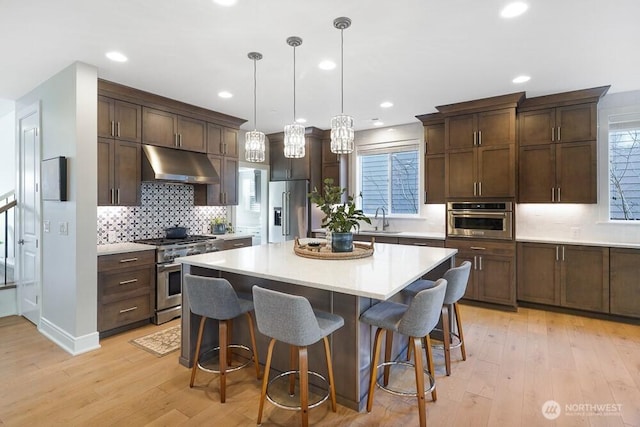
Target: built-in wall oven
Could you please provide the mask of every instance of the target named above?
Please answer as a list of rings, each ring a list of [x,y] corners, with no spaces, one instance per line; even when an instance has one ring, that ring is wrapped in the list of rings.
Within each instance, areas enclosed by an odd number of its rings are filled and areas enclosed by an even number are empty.
[[[447,237],[461,237],[512,240],[514,231],[513,216],[513,202],[447,202]]]

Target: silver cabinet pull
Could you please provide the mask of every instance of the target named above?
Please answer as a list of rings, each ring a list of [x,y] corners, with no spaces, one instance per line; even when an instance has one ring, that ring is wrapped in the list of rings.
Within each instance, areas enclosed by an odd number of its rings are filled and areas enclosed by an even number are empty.
[[[559,261],[559,247],[557,246],[554,248],[556,249],[555,260],[558,261]]]
[[[477,185],[477,184],[475,181],[473,184],[473,195],[476,196],[477,194],[477,189],[476,191]]]
[[[482,130],[478,131],[478,145],[481,145],[482,143],[482,131],[480,131]]]
[[[477,257],[479,258],[479,270],[481,271],[483,270],[482,261],[482,256]]]
[[[120,260],[119,263],[125,263],[138,261],[138,259],[136,256],[135,258],[131,258],[125,259]]]
[[[428,246],[428,244],[427,243],[419,242],[416,242],[412,243],[412,245],[417,246]]]
[[[562,260],[564,263],[565,259],[565,246],[562,246]]]
[[[129,308],[121,310],[118,312],[121,314],[133,311],[138,309],[137,305]]]
[[[120,202],[120,189],[118,189],[120,188],[116,189],[116,197],[117,203],[119,206]]]
[[[555,127],[552,127],[551,130],[551,141],[554,142],[555,142]]]
[[[552,202],[555,202],[555,188],[552,188],[551,190],[552,198]]]
[[[559,125],[557,128],[557,139],[559,143],[561,140],[561,128]]]
[[[245,245],[242,243],[236,243],[235,242],[234,247],[241,247]]]
[[[118,137],[122,136],[120,134],[120,122],[117,122],[117,135]]]
[[[481,196],[482,196],[482,182],[478,182],[478,195]]]
[[[486,250],[486,248],[485,247],[471,246],[470,249],[473,250]]]
[[[473,133],[473,145],[476,146],[477,144],[477,133],[475,130]]]
[[[561,202],[561,192],[560,192],[561,190],[559,186],[557,189],[557,201],[560,202]]]
[[[137,279],[130,279],[132,280],[127,280],[119,282],[119,285],[124,285],[128,284],[135,283],[139,280]]]
[[[478,257],[474,256],[474,270],[477,270],[477,258]]]
[[[115,205],[115,191],[112,187],[110,190],[110,196],[112,206],[114,203]]]
[[[178,135],[176,132],[174,135],[174,146],[177,147],[178,147]]]
[[[111,121],[111,130],[110,135],[113,136],[114,136],[114,130],[115,122],[113,121]]]
[[[179,147],[182,147],[182,134],[178,134]]]

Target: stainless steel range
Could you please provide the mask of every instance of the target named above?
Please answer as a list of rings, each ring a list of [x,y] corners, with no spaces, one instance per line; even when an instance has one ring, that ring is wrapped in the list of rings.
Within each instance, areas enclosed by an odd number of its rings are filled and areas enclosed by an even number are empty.
[[[156,306],[154,323],[161,324],[181,316],[182,291],[181,276],[181,264],[172,262],[176,258],[184,256],[220,251],[224,242],[213,237],[195,235],[174,239],[160,238],[136,240],[135,243],[142,243],[156,246]]]

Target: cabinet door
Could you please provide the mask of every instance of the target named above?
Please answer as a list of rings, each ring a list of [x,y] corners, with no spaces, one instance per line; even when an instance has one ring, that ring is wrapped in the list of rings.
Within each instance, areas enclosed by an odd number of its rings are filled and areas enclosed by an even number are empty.
[[[445,155],[430,155],[425,157],[425,203],[430,204],[441,204],[445,203]]]
[[[447,145],[447,149],[453,149],[473,147],[474,145],[474,133],[477,127],[477,119],[475,114],[469,114],[467,115],[453,116],[445,119],[445,141]]]
[[[206,186],[207,192],[206,202],[202,203],[211,206],[218,206],[222,205],[222,186],[222,182],[224,178],[223,163],[223,157],[219,156],[213,156],[209,155],[208,157],[220,179],[221,183],[217,184],[210,184]]]
[[[224,205],[238,205],[238,159],[230,157],[223,157],[223,176],[221,176],[221,180],[224,194]]]
[[[487,146],[482,146],[477,148],[477,196],[486,197],[515,197],[515,145]]]
[[[640,317],[640,250],[615,248],[610,248],[610,313],[627,316]]]
[[[98,186],[97,191],[97,202],[98,206],[109,206],[113,204],[112,194],[112,190],[114,190],[114,162],[113,158],[114,154],[114,143],[112,139],[98,138],[97,143],[97,182]]]
[[[141,132],[142,128],[141,119],[141,106],[127,102],[116,100],[114,106],[115,133],[114,137],[118,139],[136,142],[141,142]]]
[[[559,247],[556,245],[533,243],[518,243],[517,252],[517,300],[560,306],[560,288],[557,267]]]
[[[238,147],[239,143],[238,138],[238,130],[224,127],[223,130],[223,142],[224,154],[229,157],[238,158]]]
[[[515,144],[516,136],[516,126],[515,109],[509,107],[508,109],[496,110],[479,113],[477,115],[477,145],[482,146],[488,146],[508,144]]]
[[[97,103],[98,118],[97,122],[98,126],[97,132],[99,137],[103,137],[110,138],[114,137],[115,132],[114,109],[115,100],[102,96],[98,96],[98,105]]]
[[[322,140],[322,163],[339,163],[340,159],[338,154],[333,153],[330,148],[331,146],[331,139]],[[339,181],[334,181],[337,182]]]
[[[540,110],[526,111],[518,114],[519,138],[519,144],[521,147],[531,145],[549,144],[555,141],[555,110],[554,108]]]
[[[282,141],[275,140],[269,142],[269,151],[271,170],[271,179],[272,181],[289,179],[290,169],[290,160],[284,156],[284,150]]]
[[[178,147],[184,150],[203,152],[206,152],[206,122],[203,121],[182,116],[177,116]]]
[[[456,256],[456,266],[460,266],[464,261],[469,261],[472,265],[469,278],[466,289],[464,295],[465,299],[475,300],[479,300],[477,280],[478,281],[477,259],[477,257],[471,254],[463,252],[459,252]]]
[[[564,245],[560,249],[561,269],[561,304],[566,307],[599,312],[609,312],[609,275],[608,248]]]
[[[477,288],[478,300],[486,302],[515,306],[515,263],[513,257],[483,254],[477,257]]]
[[[303,158],[295,159],[290,159],[290,179],[311,179],[310,157],[311,157],[310,147],[310,143],[309,138],[305,138],[305,155]],[[316,158],[315,161],[319,161]]]
[[[597,138],[597,110],[595,102],[594,103],[582,104],[556,108],[556,141],[562,143],[584,141],[595,141]]]
[[[174,114],[159,110],[143,107],[143,142],[148,144],[172,147],[176,147],[177,143],[176,132],[176,117]]]
[[[340,163],[329,163],[322,165],[322,182],[318,186],[322,194],[324,195],[324,180],[328,178],[333,179],[334,185],[339,185],[340,175]]]
[[[124,141],[115,141],[114,163],[115,171],[115,177],[114,186],[116,190],[116,204],[123,206],[131,206],[140,205],[141,181],[141,148],[140,144]]]
[[[555,144],[556,170],[556,185],[557,189],[556,201],[568,203],[597,203],[597,149],[595,140],[590,142],[584,142]]]
[[[222,130],[221,126],[209,123],[207,125],[207,153],[210,154],[219,155],[223,154]]]
[[[519,182],[518,189],[519,195],[517,200],[521,203],[549,203],[556,200],[554,191],[555,185],[555,145],[551,144],[545,145],[532,145],[520,147],[519,166]]]
[[[446,166],[446,179],[445,183],[446,187],[445,194],[450,198],[474,197],[475,180],[476,174],[475,150],[472,148],[465,150],[460,150],[447,152],[445,156]]]
[[[426,146],[425,152],[427,155],[440,154],[444,154],[445,150],[445,126],[443,122],[442,124],[428,125],[424,127],[425,146]]]

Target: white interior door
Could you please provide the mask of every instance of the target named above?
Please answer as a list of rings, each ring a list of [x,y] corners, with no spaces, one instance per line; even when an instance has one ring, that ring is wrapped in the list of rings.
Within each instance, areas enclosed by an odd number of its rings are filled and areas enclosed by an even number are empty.
[[[40,321],[41,306],[40,255],[39,241],[40,237],[40,195],[39,191],[40,173],[40,109],[36,106],[18,114],[19,144],[18,193],[18,250],[18,275],[17,282],[20,313],[34,324],[38,325]]]

